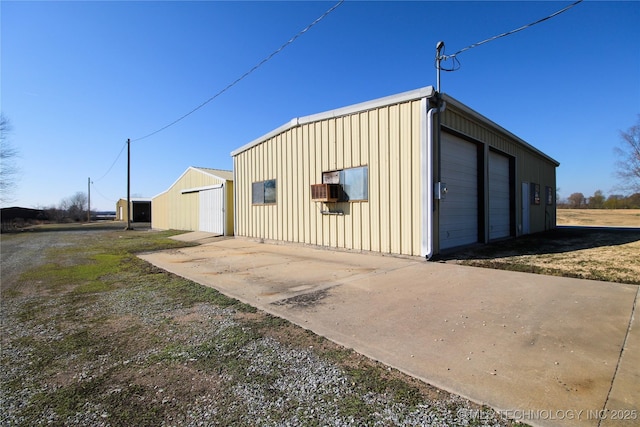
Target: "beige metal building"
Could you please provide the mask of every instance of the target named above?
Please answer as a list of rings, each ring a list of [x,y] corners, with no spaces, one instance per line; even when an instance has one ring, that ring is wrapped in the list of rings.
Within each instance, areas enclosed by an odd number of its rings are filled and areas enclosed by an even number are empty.
[[[152,229],[169,229],[211,232],[222,235],[233,235],[234,224],[233,219],[233,175],[231,171],[194,167],[189,167],[167,190],[152,199]]]
[[[541,231],[555,227],[556,168],[559,163],[485,117],[444,93],[440,96],[431,86],[310,116],[297,118],[232,152],[234,162],[235,206],[235,235],[349,249],[430,257],[448,249]]]
[[[151,222],[151,205],[152,199],[148,198],[130,198],[131,212],[131,222]],[[116,221],[128,221],[128,212],[129,210],[126,198],[120,198],[116,204]]]

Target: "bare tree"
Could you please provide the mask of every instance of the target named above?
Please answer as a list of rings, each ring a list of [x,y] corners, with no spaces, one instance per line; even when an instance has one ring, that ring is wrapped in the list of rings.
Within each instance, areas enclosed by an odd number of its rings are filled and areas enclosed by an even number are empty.
[[[616,174],[621,181],[620,189],[627,190],[634,192],[640,192],[640,114],[639,114],[635,125],[630,127],[626,132],[620,132],[621,142],[621,147],[615,147],[614,149],[620,160],[616,163],[617,169]]]
[[[66,217],[74,221],[80,221],[86,218],[86,208],[88,204],[88,200],[87,195],[83,192],[77,192],[72,196],[66,199],[62,200],[60,206],[60,210],[66,212]]]
[[[581,208],[585,200],[585,197],[583,193],[572,193],[568,198],[569,203],[571,208]]]
[[[16,176],[18,172],[18,169],[15,163],[15,159],[19,152],[13,147],[8,138],[11,128],[9,121],[4,115],[0,113],[0,202],[4,203],[12,200],[11,195],[15,188],[16,184]]]

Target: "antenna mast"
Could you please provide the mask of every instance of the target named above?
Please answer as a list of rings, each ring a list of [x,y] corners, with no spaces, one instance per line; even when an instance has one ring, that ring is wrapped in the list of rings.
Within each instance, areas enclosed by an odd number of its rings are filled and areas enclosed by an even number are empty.
[[[441,65],[441,61],[444,57],[445,56],[440,53],[443,51],[445,45],[443,41],[439,41],[436,46],[436,58],[437,80],[437,87],[436,89],[439,94],[440,92],[440,83]]]

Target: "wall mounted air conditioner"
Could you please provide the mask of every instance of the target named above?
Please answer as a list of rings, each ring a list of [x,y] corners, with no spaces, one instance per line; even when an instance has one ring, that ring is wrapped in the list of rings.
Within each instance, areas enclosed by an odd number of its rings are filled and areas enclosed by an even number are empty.
[[[335,202],[339,201],[341,188],[339,184],[311,184],[311,200],[318,202]]]

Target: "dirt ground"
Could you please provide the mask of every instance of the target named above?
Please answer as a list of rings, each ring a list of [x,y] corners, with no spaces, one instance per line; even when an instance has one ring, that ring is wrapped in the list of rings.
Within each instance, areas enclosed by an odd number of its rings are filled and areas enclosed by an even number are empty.
[[[603,226],[626,227],[640,227],[640,209],[620,209],[616,210],[608,209],[557,209],[557,225],[562,226]]]

